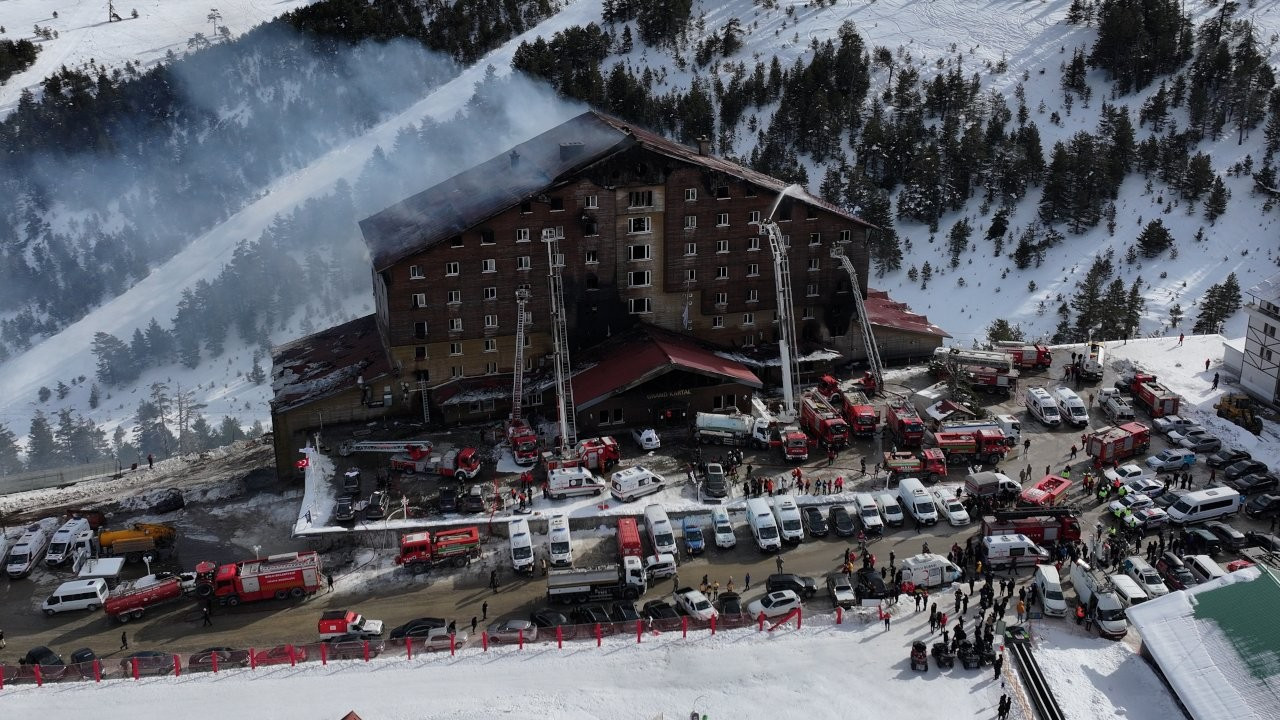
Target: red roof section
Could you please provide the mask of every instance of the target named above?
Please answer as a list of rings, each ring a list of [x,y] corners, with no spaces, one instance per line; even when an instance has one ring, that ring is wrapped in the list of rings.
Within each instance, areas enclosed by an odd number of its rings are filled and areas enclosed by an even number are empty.
[[[610,397],[677,368],[704,375],[717,376],[755,388],[762,387],[762,383],[756,375],[742,363],[718,356],[714,352],[676,335],[651,330],[609,348],[594,365],[573,376],[572,384],[575,403],[578,410],[586,409]]]
[[[869,289],[865,304],[869,321],[873,325],[901,331],[940,337],[953,337],[937,325],[929,322],[926,316],[915,313],[904,303],[893,301],[886,291]]]

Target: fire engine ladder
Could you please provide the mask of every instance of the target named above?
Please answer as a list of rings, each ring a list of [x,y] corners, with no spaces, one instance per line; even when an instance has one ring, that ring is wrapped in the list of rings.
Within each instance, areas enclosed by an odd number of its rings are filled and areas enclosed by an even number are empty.
[[[523,392],[524,351],[524,344],[526,320],[526,304],[530,295],[529,289],[519,288],[515,293],[517,308],[517,317],[515,341],[516,345],[514,358],[512,407],[510,417],[511,421],[521,419]]]
[[[1078,517],[1082,515],[1081,508],[1073,506],[1058,506],[1054,507],[1028,508],[1005,510],[997,510],[993,515],[998,520],[1012,520],[1039,517]]]
[[[863,336],[869,364],[878,392],[884,393],[883,366],[878,348],[867,313],[856,270],[846,253],[844,244],[837,244],[830,249],[830,256],[840,262],[849,277],[856,311]]]
[[[554,229],[543,229],[542,240],[547,246],[549,262],[549,272],[548,276],[550,295],[551,321],[553,333],[555,377],[557,393],[557,416],[560,439],[558,450],[562,456],[568,456],[568,448],[573,448],[577,443],[575,411],[571,382],[571,371],[561,270],[563,263],[563,256],[559,250],[558,238]]]
[[[798,375],[798,359],[791,357],[797,348],[788,251],[789,247],[775,222],[770,218],[761,224],[761,230],[768,238],[773,259],[777,307],[776,316],[779,328],[779,347],[783,388],[783,413],[786,417],[785,421],[790,422],[798,418],[794,392],[799,388]]]
[[[430,414],[427,381],[423,380],[417,382],[417,388],[421,394],[423,414],[423,424],[430,424]]]
[[[429,440],[406,440],[404,441],[346,441],[340,445],[339,454],[345,457],[357,452],[389,453],[393,454],[406,452],[415,447],[420,448],[428,452],[432,451],[433,443]]]

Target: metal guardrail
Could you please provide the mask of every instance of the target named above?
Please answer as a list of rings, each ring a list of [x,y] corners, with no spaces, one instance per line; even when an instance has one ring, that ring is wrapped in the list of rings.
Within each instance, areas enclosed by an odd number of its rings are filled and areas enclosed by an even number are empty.
[[[129,472],[129,467],[122,468],[115,460],[100,462],[0,476],[0,495],[10,494],[53,487],[78,482],[92,477],[109,476],[124,472]]]

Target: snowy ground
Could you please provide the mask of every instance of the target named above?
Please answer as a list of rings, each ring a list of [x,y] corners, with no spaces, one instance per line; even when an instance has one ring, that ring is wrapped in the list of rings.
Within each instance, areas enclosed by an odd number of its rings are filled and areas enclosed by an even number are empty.
[[[234,37],[287,11],[310,4],[315,0],[219,0],[215,2],[199,2],[192,0],[121,0],[114,6],[122,21],[108,23],[107,2],[85,2],[81,0],[0,0],[0,23],[6,26],[6,39],[29,39],[41,47],[35,63],[0,86],[0,117],[9,113],[24,88],[36,88],[42,80],[62,66],[77,68],[92,61],[108,68],[119,68],[129,61],[138,61],[147,66],[161,60],[167,52],[185,53],[189,39],[197,33],[213,38],[216,32],[208,17],[215,6],[221,17],[216,24],[227,28]],[[58,37],[48,40],[37,39],[32,32],[37,25],[58,32]],[[135,8],[139,17],[130,17]]]
[[[1048,619],[1033,623],[1034,655],[1067,718],[1126,718],[1133,720],[1144,718],[1180,718],[1184,715],[1149,663],[1127,643],[1104,640],[1091,633],[1087,634],[1067,620]]]

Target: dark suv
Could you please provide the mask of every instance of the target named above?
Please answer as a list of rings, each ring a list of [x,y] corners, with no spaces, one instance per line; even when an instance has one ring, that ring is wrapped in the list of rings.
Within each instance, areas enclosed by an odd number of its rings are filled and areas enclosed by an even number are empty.
[[[769,575],[766,581],[766,592],[770,593],[781,590],[791,590],[803,599],[812,598],[817,592],[818,588],[815,578],[787,573]]]

